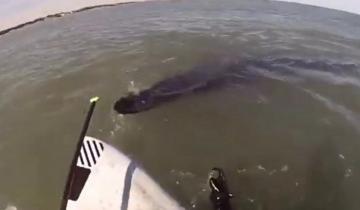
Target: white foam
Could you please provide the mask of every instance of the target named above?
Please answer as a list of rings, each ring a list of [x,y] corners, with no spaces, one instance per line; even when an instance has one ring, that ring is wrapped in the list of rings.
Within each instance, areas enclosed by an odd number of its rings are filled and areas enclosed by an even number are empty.
[[[293,76],[285,75],[272,71],[270,71],[266,69],[254,67],[250,67],[252,72],[256,73],[265,77],[276,80],[287,82],[292,82],[294,83],[299,82],[303,79]]]
[[[288,165],[283,165],[280,170],[282,172],[287,172],[289,169]]]
[[[352,176],[353,172],[352,173],[352,169],[349,168],[345,170],[345,172],[344,177],[347,178],[351,176]]]
[[[3,210],[17,210],[17,207],[13,205],[9,204],[8,204],[6,208]]]
[[[237,169],[237,173],[241,174],[242,173],[246,172],[248,170],[246,169]]]
[[[177,57],[170,57],[168,58],[167,58],[161,61],[162,63],[166,63],[171,62],[177,59],[175,58]]]
[[[274,169],[269,172],[269,176],[271,176],[277,172],[278,171]]]
[[[134,94],[138,94],[140,92],[140,88],[136,86],[134,81],[130,81],[130,82],[127,89],[129,90],[127,91]]]
[[[351,85],[356,87],[360,87],[360,81],[358,78],[347,76],[340,76],[330,72],[319,71],[313,70],[307,70],[301,69],[296,71],[296,74],[310,78],[312,78],[320,80],[327,82],[331,84],[338,85]]]
[[[327,98],[313,91],[307,89],[303,89],[306,93],[310,94],[313,98],[323,103],[328,109],[339,114],[343,117],[359,132],[360,132],[360,120],[359,115],[351,110],[340,104],[338,104]]]
[[[338,154],[339,158],[343,159],[344,161],[345,157],[343,154],[339,154],[339,156]]]
[[[266,170],[262,165],[258,165],[257,168],[258,170],[262,170],[266,171]]]

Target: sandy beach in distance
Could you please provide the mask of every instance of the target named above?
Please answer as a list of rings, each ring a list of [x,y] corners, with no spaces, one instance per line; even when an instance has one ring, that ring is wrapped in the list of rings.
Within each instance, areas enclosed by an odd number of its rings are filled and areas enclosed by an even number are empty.
[[[85,7],[101,5],[121,3],[136,2],[142,2],[147,0],[74,0],[63,0],[59,1],[51,0],[18,0],[16,1],[12,1],[8,3],[4,3],[0,8],[0,31],[34,20],[41,17],[46,17],[46,16],[63,12],[68,12],[78,10]]]

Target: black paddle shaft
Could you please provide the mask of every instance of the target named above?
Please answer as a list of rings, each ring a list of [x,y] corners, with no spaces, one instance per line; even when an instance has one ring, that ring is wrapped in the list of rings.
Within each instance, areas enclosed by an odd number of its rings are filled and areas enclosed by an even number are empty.
[[[90,107],[87,113],[86,118],[81,131],[80,135],[72,161],[70,171],[67,177],[67,180],[63,196],[60,210],[66,210],[66,207],[70,190],[73,183],[73,179],[74,171],[77,161],[77,157],[78,157],[85,137],[90,124],[91,119],[97,102],[99,98],[95,97],[90,100]]]

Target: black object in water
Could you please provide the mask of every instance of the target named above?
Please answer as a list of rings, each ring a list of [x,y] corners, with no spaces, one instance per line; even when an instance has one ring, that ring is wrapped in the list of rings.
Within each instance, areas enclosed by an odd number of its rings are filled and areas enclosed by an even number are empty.
[[[350,73],[353,72],[357,73],[358,66],[354,64],[331,63],[326,61],[322,61],[301,59],[283,57],[281,58],[249,59],[248,60],[232,59],[226,58],[216,62],[212,62],[207,64],[198,66],[184,73],[161,81],[149,88],[137,94],[132,93],[127,96],[120,98],[114,105],[114,109],[121,114],[132,114],[142,112],[148,110],[186,94],[218,88],[224,85],[234,83],[238,84],[243,83],[257,77],[264,77],[261,73],[257,73],[251,68],[259,68],[271,72],[276,72],[285,75],[297,76],[297,72],[293,69],[302,70],[312,70],[337,73],[344,72]]]
[[[222,169],[218,168],[213,168],[211,172],[212,173],[209,179],[209,184],[211,192],[210,195],[210,200],[212,203],[215,210],[231,210],[230,200],[233,196],[229,191],[227,185],[224,173]]]
[[[187,72],[161,81],[149,88],[137,94],[131,93],[128,96],[120,98],[114,105],[114,109],[121,114],[130,114],[137,113],[148,110],[164,103],[175,99],[183,95],[194,92],[216,88],[226,83],[232,77],[228,75],[230,69],[237,68],[236,72],[239,74],[241,66],[237,62],[233,61],[229,62],[229,60],[221,60],[221,62],[215,62],[199,66],[198,66]],[[237,79],[241,78],[239,75]]]

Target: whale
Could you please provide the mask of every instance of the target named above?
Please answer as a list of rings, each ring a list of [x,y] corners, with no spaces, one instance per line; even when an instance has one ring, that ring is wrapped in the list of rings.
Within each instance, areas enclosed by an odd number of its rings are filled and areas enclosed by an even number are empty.
[[[296,75],[297,73],[294,69],[300,70],[302,69],[336,73],[347,72],[355,72],[359,69],[358,65],[351,63],[336,63],[324,60],[316,60],[297,58],[285,57],[275,58],[252,59],[224,58],[214,61],[196,66],[184,73],[173,76],[160,81],[148,88],[136,93],[131,92],[127,95],[122,97],[115,102],[113,107],[116,112],[120,114],[134,114],[146,111],[159,106],[170,102],[189,94],[220,88],[226,85],[233,84],[239,84],[251,81],[263,76],[254,69],[264,69],[269,72],[273,72],[285,75]]]

